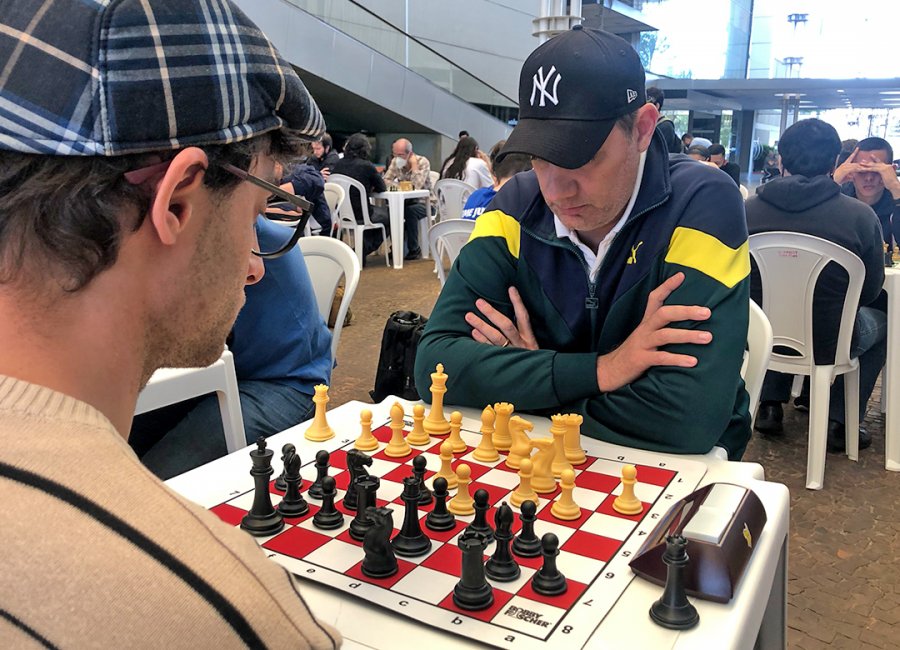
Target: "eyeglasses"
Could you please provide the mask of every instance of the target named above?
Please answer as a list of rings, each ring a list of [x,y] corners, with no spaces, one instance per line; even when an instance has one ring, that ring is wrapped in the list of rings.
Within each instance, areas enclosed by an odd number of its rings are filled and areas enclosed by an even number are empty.
[[[275,259],[281,257],[294,247],[302,234],[308,221],[313,204],[304,198],[286,191],[277,186],[231,164],[223,164],[220,168],[243,181],[248,182],[269,192],[273,197],[290,204],[300,212],[299,218],[294,214],[267,213],[263,216],[272,221],[280,224],[291,230],[284,244],[279,243],[273,246],[271,251],[255,250],[250,251],[255,255],[264,259]],[[129,184],[140,185],[164,173],[172,161],[168,160],[125,173],[124,177]]]

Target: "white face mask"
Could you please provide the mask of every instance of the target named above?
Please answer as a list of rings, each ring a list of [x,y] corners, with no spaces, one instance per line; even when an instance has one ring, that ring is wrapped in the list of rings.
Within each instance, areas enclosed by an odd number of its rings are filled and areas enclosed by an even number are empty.
[[[406,165],[407,161],[405,158],[397,156],[393,158],[393,165],[399,169],[403,169]]]

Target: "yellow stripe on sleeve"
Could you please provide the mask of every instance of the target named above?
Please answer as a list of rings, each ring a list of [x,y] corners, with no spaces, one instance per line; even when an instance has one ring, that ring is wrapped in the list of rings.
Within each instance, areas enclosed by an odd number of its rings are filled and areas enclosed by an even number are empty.
[[[738,249],[732,249],[710,234],[694,229],[679,226],[673,233],[665,260],[667,262],[692,268],[718,281],[730,289],[746,277],[750,271],[749,246],[746,240]]]
[[[515,258],[519,259],[520,241],[520,224],[515,219],[499,210],[492,210],[477,217],[475,227],[469,239],[471,241],[480,237],[499,237],[504,239],[511,255]]]

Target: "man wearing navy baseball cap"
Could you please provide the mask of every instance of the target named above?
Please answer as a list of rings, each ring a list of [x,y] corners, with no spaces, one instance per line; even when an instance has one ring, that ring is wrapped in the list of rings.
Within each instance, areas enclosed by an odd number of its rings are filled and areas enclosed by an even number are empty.
[[[324,132],[321,114],[300,80],[260,30],[227,0],[2,0],[0,8],[0,246],[0,329],[6,342],[0,355],[0,542],[2,548],[0,642],[3,647],[259,647],[334,648],[341,643],[339,634],[313,617],[289,574],[268,559],[251,537],[170,491],[143,467],[126,442],[138,393],[155,369],[164,366],[204,366],[216,360],[244,299],[243,288],[263,276],[262,258],[278,256],[293,247],[298,233],[287,229],[272,247],[259,251],[253,226],[272,192],[306,210],[309,204],[272,186],[276,159]]]
[[[732,459],[740,458],[750,435],[749,399],[739,372],[747,334],[749,256],[742,198],[728,176],[679,154],[670,158],[661,137],[654,135],[659,110],[645,101],[644,72],[637,54],[625,41],[612,34],[576,26],[541,45],[526,59],[519,82],[519,120],[501,154],[518,153],[533,156],[533,171],[519,174],[506,184],[478,220],[473,235],[457,259],[435,307],[417,351],[416,376],[420,394],[428,396],[429,374],[440,361],[449,375],[447,403],[477,406],[506,400],[525,412],[575,412],[584,416],[583,434],[610,442],[664,452],[703,453],[721,445]]]

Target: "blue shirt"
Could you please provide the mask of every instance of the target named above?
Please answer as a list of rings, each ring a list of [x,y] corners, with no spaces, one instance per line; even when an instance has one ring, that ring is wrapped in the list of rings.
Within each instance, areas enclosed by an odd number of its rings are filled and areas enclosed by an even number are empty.
[[[299,247],[295,247],[278,259],[264,261],[265,273],[259,283],[245,287],[246,301],[235,322],[229,346],[234,356],[235,368],[238,380],[264,380],[292,387],[305,394],[314,395],[314,385],[329,383],[332,369],[331,350],[331,334],[319,312],[308,270]],[[264,218],[258,218],[256,226],[260,245],[263,250],[277,248],[289,234],[286,227],[274,223]]]
[[[485,188],[480,188],[471,194],[465,203],[461,218],[465,219],[474,220],[483,213],[497,192],[492,186]]]

